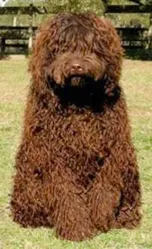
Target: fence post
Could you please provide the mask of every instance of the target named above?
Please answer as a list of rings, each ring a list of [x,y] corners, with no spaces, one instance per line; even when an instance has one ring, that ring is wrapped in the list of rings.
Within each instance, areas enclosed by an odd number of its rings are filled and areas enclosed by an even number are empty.
[[[18,18],[21,13],[19,9],[17,12],[13,17],[13,26],[17,27],[15,26],[17,26],[17,22]]]
[[[14,27],[17,26],[17,16],[16,14],[13,18],[13,25]]]
[[[103,16],[107,15],[106,14],[107,7],[108,5],[108,1],[106,0],[101,1],[103,2],[104,7],[104,11]]]
[[[2,37],[0,37],[0,60],[2,56]]]
[[[28,54],[30,54],[32,50],[33,40],[33,6],[31,3],[30,7],[29,18],[29,33],[28,48]]]
[[[5,52],[5,37],[1,37],[0,40],[0,49],[1,47],[0,51],[0,55],[2,58]]]
[[[150,24],[148,32],[148,49],[152,49],[152,12],[150,15]]]

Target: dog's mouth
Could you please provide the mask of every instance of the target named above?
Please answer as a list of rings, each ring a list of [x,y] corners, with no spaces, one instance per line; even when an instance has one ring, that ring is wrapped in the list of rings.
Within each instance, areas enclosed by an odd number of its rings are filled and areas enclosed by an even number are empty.
[[[88,83],[93,82],[94,82],[94,81],[93,77],[92,77],[88,75],[83,75],[77,74],[79,75],[71,75],[65,79],[65,85],[77,87],[83,87],[87,85]]]
[[[71,81],[71,85],[76,86],[80,85],[80,84],[82,81],[83,80],[82,76],[78,75],[74,75],[76,76],[72,76],[70,80]]]

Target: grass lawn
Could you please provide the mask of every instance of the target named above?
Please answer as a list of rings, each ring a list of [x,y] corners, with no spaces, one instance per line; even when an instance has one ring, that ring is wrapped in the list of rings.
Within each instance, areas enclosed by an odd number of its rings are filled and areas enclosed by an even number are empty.
[[[125,60],[123,67],[122,84],[126,95],[132,128],[133,139],[137,150],[138,160],[140,168],[142,188],[143,216],[142,224],[139,229],[131,230],[114,230],[96,237],[92,240],[79,243],[74,243],[56,239],[53,230],[41,228],[37,229],[24,229],[13,222],[10,216],[9,205],[9,201],[12,184],[12,176],[14,172],[14,158],[19,142],[22,126],[22,120],[29,81],[30,77],[27,72],[27,68],[28,60],[21,56],[14,56],[9,59],[0,61],[0,249],[63,249],[148,249],[152,248],[152,170],[151,166],[152,158],[152,62],[133,61]]]

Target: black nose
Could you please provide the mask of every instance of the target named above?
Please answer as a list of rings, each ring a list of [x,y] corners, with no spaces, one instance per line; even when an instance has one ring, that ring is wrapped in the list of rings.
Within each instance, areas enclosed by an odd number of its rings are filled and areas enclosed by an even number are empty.
[[[78,63],[73,63],[71,66],[71,74],[80,74],[84,71],[83,70],[80,64]]]

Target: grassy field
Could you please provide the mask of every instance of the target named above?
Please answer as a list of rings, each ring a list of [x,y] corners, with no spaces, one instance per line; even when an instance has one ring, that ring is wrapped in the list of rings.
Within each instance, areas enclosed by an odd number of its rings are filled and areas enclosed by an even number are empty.
[[[122,84],[124,88],[129,110],[132,129],[132,133],[137,152],[140,169],[142,186],[143,218],[141,227],[132,231],[122,230],[113,230],[106,234],[102,234],[96,237],[92,240],[79,243],[74,243],[56,239],[52,230],[42,228],[33,230],[31,229],[23,229],[12,221],[9,210],[9,201],[12,184],[12,176],[14,172],[14,158],[19,142],[22,124],[22,120],[26,96],[30,77],[27,72],[27,68],[28,60],[20,56],[15,56],[10,59],[0,61],[0,249],[76,249],[148,249],[152,248],[152,172],[151,164],[152,160],[152,62],[133,61],[125,60],[123,67]]]

